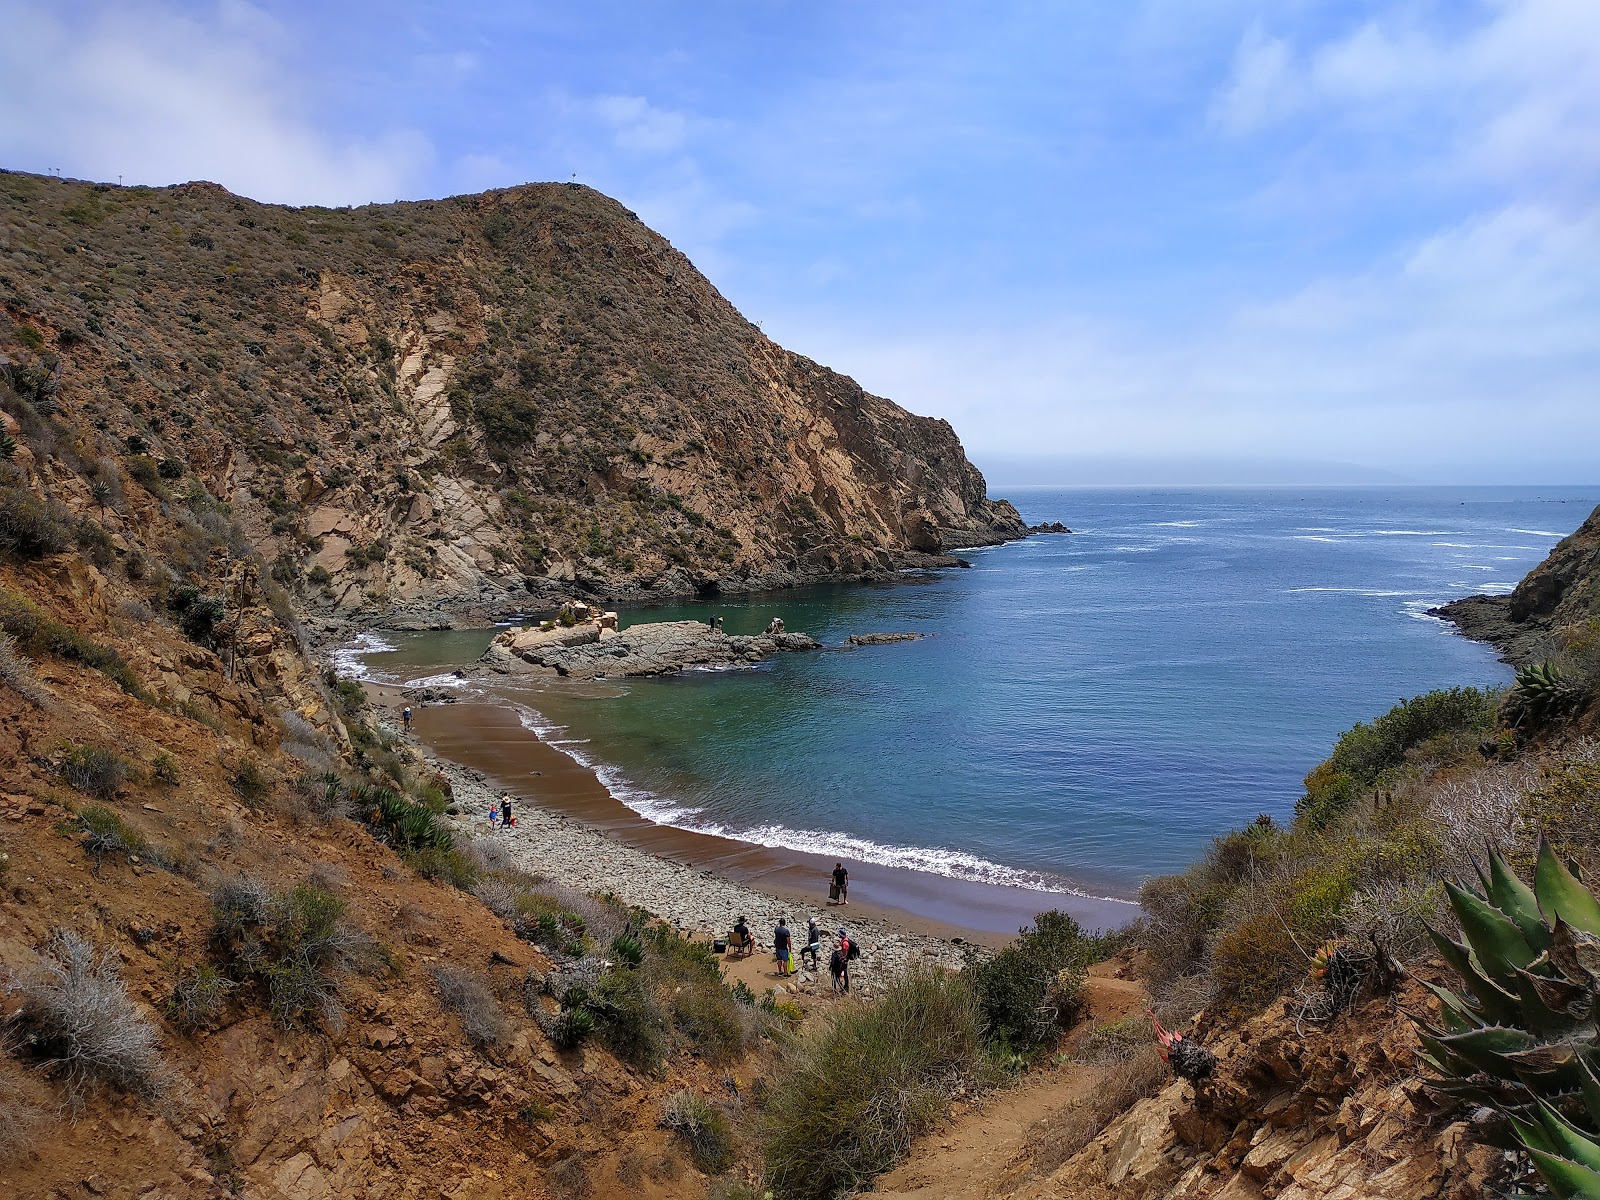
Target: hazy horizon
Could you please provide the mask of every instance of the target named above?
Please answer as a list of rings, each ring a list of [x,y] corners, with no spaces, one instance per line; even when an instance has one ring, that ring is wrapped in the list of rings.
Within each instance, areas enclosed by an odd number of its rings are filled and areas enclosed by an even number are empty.
[[[1146,0],[1105,8],[899,0],[646,7],[606,0],[445,7],[401,0],[374,21],[369,4],[298,0],[11,0],[0,57],[13,97],[0,111],[0,163],[21,170],[151,185],[206,179],[262,201],[335,205],[437,197],[538,180],[577,180],[615,197],[680,247],[746,315],[776,340],[916,412],[950,420],[977,462],[1047,456],[1140,471],[1231,462],[1238,483],[1302,468],[1295,482],[1370,476],[1422,482],[1594,478],[1600,422],[1600,5],[1584,0],[1312,0],[1286,7],[1263,0]]]

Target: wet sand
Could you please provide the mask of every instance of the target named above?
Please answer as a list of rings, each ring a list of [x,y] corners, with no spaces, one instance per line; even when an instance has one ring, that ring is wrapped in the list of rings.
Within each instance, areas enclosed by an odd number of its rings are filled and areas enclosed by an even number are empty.
[[[1053,908],[1071,913],[1087,930],[1121,927],[1139,914],[1135,905],[1069,895],[977,883],[846,859],[853,894],[847,907],[827,904],[828,877],[835,860],[784,849],[774,849],[651,823],[613,797],[594,772],[526,729],[509,707],[488,701],[466,700],[458,703],[414,708],[414,736],[437,755],[487,775],[490,785],[545,810],[565,814],[649,854],[771,894],[845,917],[875,917],[886,925],[943,938],[963,937],[989,944],[1004,942],[1039,912]],[[397,691],[372,686],[375,697],[392,706],[399,704]]]

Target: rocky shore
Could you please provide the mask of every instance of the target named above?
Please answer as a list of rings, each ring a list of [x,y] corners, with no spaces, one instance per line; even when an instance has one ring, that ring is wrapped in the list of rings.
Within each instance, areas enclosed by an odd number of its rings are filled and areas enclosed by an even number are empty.
[[[480,659],[479,666],[500,674],[545,674],[581,680],[663,674],[698,667],[734,666],[758,662],[777,653],[818,649],[821,643],[803,633],[784,633],[779,621],[765,634],[755,636],[727,635],[719,628],[694,620],[641,623],[619,631],[617,613],[600,611],[580,602],[567,602],[554,618],[538,625],[509,629],[497,636]]]
[[[810,907],[716,877],[712,873],[641,851],[579,821],[524,803],[516,806],[516,827],[490,832],[483,815],[499,798],[480,773],[426,753],[428,764],[450,781],[460,815],[453,819],[459,837],[491,837],[507,848],[525,869],[590,893],[609,892],[662,918],[686,934],[703,939],[724,935],[738,915],[746,915],[758,941],[758,954],[770,947],[770,931],[781,914],[803,932],[806,918],[815,915],[826,933],[845,927],[862,947],[862,957],[851,969],[856,992],[866,995],[919,962],[930,961],[952,969],[961,967],[970,946],[904,930],[821,903]],[[787,986],[805,991],[819,982],[804,971]],[[829,987],[825,972],[820,986]]]

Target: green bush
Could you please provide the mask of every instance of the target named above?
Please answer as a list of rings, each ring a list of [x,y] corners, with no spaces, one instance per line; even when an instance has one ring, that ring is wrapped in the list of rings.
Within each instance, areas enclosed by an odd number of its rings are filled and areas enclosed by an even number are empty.
[[[1104,956],[1102,940],[1085,935],[1074,918],[1055,910],[1037,915],[1034,926],[1022,928],[1017,939],[988,959],[972,961],[964,970],[976,995],[989,1038],[1000,1048],[1025,1055],[1047,1045],[1075,1015],[1081,1003],[1088,964]]]
[[[653,1074],[662,1066],[667,1051],[670,1028],[667,1016],[656,1000],[642,972],[624,969],[607,972],[599,981],[590,1004],[596,1015],[596,1022],[603,1042],[618,1058],[646,1074]]]
[[[478,881],[479,873],[469,856],[461,850],[452,848],[427,847],[401,851],[401,859],[420,875],[428,879],[442,882],[470,893]]]
[[[27,559],[41,558],[61,552],[71,543],[71,529],[64,511],[57,505],[42,500],[24,487],[0,487],[0,552]]]
[[[76,814],[68,826],[84,834],[83,844],[86,851],[99,861],[108,855],[116,853],[136,854],[146,850],[147,842],[128,827],[119,814],[101,805],[89,805]]]
[[[586,1008],[579,1007],[566,1009],[558,1016],[551,1029],[551,1039],[559,1049],[572,1049],[578,1046],[591,1034],[595,1027],[595,1018],[592,1012]]]
[[[253,758],[244,758],[230,775],[230,784],[246,805],[252,809],[259,808],[271,792],[273,785],[272,779],[263,769],[258,761]]]
[[[69,744],[64,751],[58,766],[58,772],[69,785],[82,792],[103,799],[113,798],[119,789],[134,773],[130,763],[112,750],[98,746]]]
[[[225,976],[217,966],[211,963],[200,963],[180,975],[165,1006],[168,1017],[179,1027],[187,1031],[212,1028],[221,1014],[228,995],[236,985]]]
[[[1493,727],[1502,697],[1493,689],[1459,687],[1433,691],[1401,702],[1369,724],[1359,723],[1341,735],[1329,759],[1306,778],[1306,794],[1297,806],[1297,814],[1313,828],[1321,828],[1346,810],[1356,795],[1382,781],[1385,775],[1404,762],[1408,752],[1433,740],[1452,735],[1480,735]]]
[[[340,979],[368,942],[345,922],[343,902],[327,889],[310,882],[275,891],[255,879],[242,878],[221,884],[213,894],[213,944],[224,967],[236,982],[254,984],[265,996],[271,1016],[280,1026],[293,1027],[319,1014],[327,1019],[337,1015]]]
[[[871,1008],[837,1008],[822,1029],[792,1046],[772,1082],[760,1119],[768,1185],[779,1200],[831,1200],[862,1186],[904,1156],[912,1140],[939,1120],[956,1085],[988,1081],[981,1010],[965,971],[960,976],[927,968],[892,984]]]
[[[697,1169],[709,1175],[722,1174],[734,1164],[734,1146],[730,1124],[725,1115],[700,1096],[686,1089],[672,1094],[663,1104],[662,1125],[675,1133],[685,1145]]]

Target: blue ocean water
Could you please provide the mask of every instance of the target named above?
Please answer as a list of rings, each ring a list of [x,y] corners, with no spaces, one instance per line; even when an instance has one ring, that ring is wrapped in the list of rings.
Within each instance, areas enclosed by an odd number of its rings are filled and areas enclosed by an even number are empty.
[[[1344,728],[1437,686],[1503,684],[1510,674],[1490,649],[1463,639],[1425,610],[1466,593],[1507,591],[1600,501],[1599,488],[1109,489],[1024,490],[1010,495],[1029,522],[1062,520],[1075,531],[969,552],[972,568],[909,577],[891,586],[816,588],[624,614],[624,623],[721,613],[730,632],[757,632],[774,615],[836,647],[851,633],[915,631],[926,637],[902,644],[781,656],[755,669],[700,672],[586,688],[555,686],[519,694],[531,725],[596,767],[620,797],[650,819],[767,844],[974,879],[1129,897],[1148,876],[1184,867],[1218,834],[1262,814],[1290,816],[1303,778]],[[461,659],[488,634],[390,636],[393,651],[366,656],[374,672],[400,678]]]

